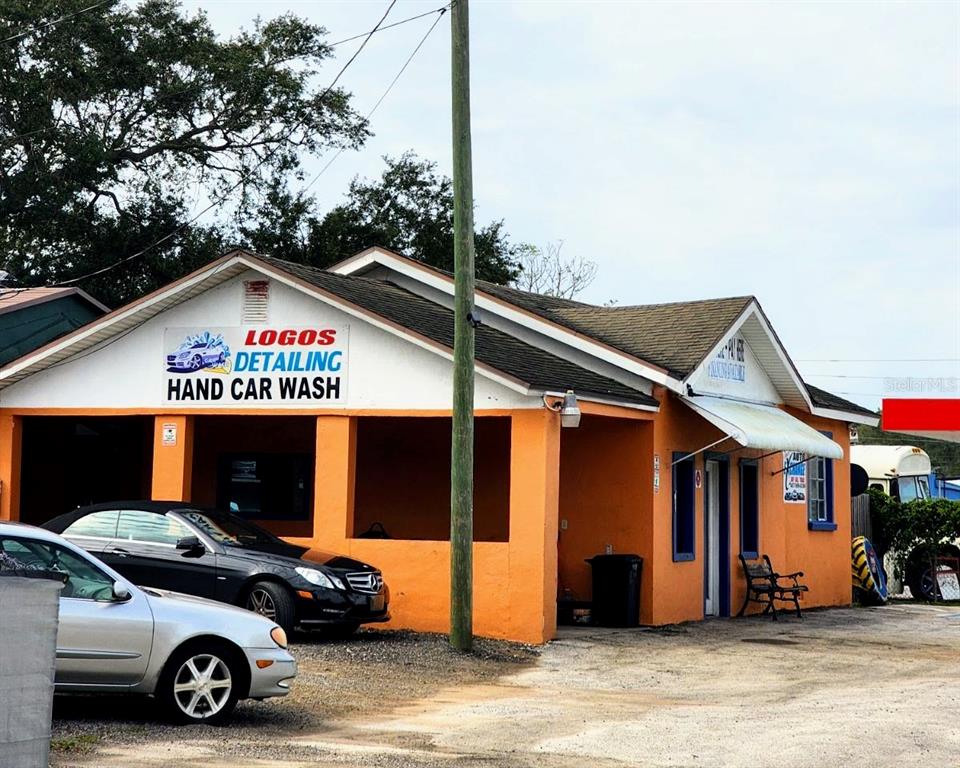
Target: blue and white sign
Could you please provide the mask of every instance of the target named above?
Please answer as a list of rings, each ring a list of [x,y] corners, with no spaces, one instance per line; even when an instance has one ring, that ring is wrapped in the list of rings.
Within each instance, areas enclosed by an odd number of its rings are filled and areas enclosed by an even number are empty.
[[[744,339],[738,335],[730,338],[710,363],[708,367],[708,375],[710,379],[739,382],[746,382],[746,347]]]
[[[807,466],[805,454],[801,452],[783,451],[783,468],[784,485],[783,498],[786,503],[806,503],[806,492],[807,488],[806,475]]]
[[[298,328],[236,327],[232,328],[166,328],[164,334],[164,402],[168,404],[251,406],[262,407],[278,403],[317,404],[333,404],[345,401],[348,363],[348,327],[302,327]]]

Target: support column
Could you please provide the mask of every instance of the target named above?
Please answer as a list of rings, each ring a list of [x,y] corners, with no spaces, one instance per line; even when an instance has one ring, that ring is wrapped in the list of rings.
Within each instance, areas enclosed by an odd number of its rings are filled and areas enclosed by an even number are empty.
[[[153,469],[151,498],[155,500],[178,501],[189,501],[191,497],[192,485],[194,417],[185,415],[167,416],[155,416],[153,454]]]
[[[19,520],[20,477],[22,441],[22,417],[2,412],[0,416],[0,520]]]
[[[510,557],[509,580],[511,638],[537,644],[553,639],[556,631],[560,454],[560,421],[558,415],[545,409],[532,409],[513,412],[511,433],[510,528]]]
[[[316,443],[312,539],[315,546],[336,551],[345,551],[344,543],[351,533],[354,505],[357,418],[346,416],[319,416],[316,421]]]

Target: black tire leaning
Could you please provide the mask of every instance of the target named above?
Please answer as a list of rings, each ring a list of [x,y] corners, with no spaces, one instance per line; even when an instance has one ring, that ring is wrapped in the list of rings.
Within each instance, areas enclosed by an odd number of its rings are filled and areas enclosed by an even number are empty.
[[[281,626],[288,635],[292,634],[296,621],[296,614],[294,600],[289,591],[281,585],[271,581],[259,581],[250,586],[246,591],[241,607],[260,613]],[[256,607],[259,602],[257,598],[258,592],[268,597],[273,606],[273,615],[271,616],[269,611],[261,611]]]
[[[174,652],[168,660],[160,677],[155,695],[167,717],[176,724],[198,724],[221,725],[230,717],[239,699],[241,690],[247,685],[243,661],[236,650],[223,643],[198,641],[187,645]],[[220,662],[214,672],[213,681],[219,685],[223,680],[221,664],[225,667],[230,681],[230,686],[226,701],[219,703],[219,709],[210,712],[208,702],[203,702],[196,715],[191,716],[180,703],[186,700],[187,694],[182,692],[180,701],[175,687],[178,682],[187,682],[191,675],[184,669],[189,660],[195,660],[195,665],[201,672],[206,671],[208,663],[214,659]],[[218,700],[224,687],[214,687],[210,694]]]
[[[912,553],[906,567],[905,580],[914,599],[926,601],[935,601],[941,599],[940,590],[936,578],[932,577],[929,559],[919,554]],[[940,556],[953,558],[960,557],[960,549],[952,545],[943,545],[940,549]],[[923,583],[925,574],[931,576],[926,580],[932,589],[924,590]]]

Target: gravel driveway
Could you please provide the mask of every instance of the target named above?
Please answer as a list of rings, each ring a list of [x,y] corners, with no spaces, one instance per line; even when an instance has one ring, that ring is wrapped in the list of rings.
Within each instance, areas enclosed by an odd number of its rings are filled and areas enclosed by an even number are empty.
[[[155,767],[177,764],[182,768],[290,768],[302,766],[626,766],[863,766],[960,765],[960,608],[897,604],[883,608],[812,611],[802,620],[722,620],[657,629],[621,630],[563,629],[560,639],[541,650],[483,641],[473,657],[450,652],[443,638],[396,633],[368,633],[346,642],[305,641],[293,647],[302,669],[294,692],[286,700],[242,705],[232,726],[174,728],[156,725],[150,704],[127,699],[61,698],[55,708],[53,766]]]

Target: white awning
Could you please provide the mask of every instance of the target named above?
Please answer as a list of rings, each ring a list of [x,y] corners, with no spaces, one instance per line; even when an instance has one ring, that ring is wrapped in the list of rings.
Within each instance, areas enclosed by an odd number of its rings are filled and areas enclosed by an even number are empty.
[[[810,455],[842,460],[843,452],[841,446],[821,433],[780,409],[775,407],[710,396],[691,396],[680,398],[697,413],[743,446],[770,451],[798,451]]]

